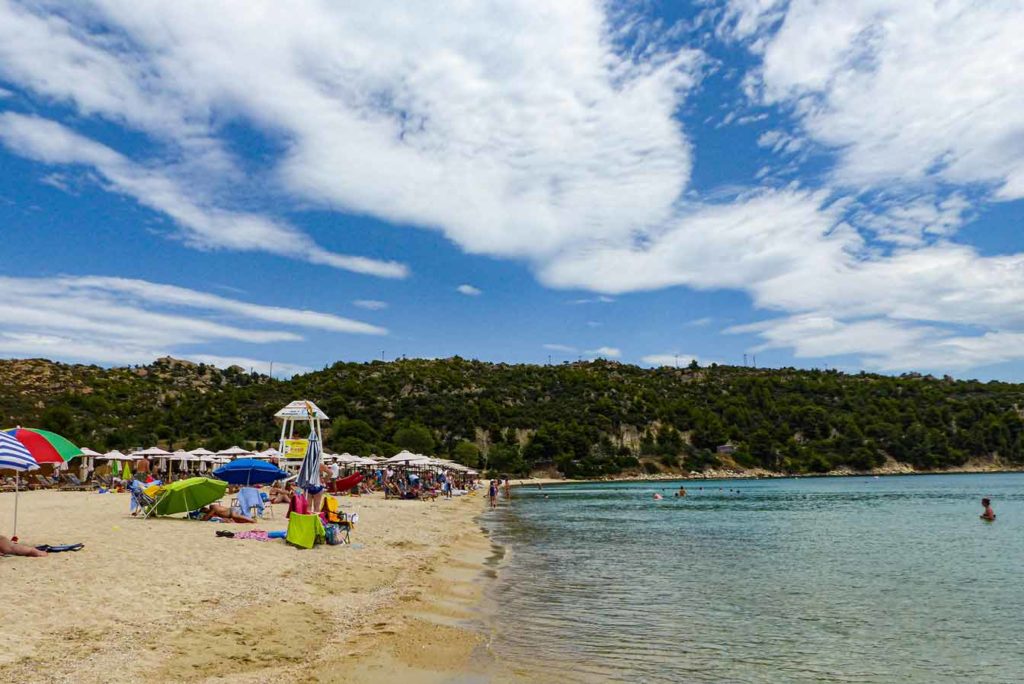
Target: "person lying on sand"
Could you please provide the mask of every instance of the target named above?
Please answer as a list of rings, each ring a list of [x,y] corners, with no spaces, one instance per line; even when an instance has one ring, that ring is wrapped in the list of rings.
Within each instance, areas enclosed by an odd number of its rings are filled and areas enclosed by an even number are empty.
[[[0,555],[13,555],[31,557],[40,557],[48,555],[45,551],[28,546],[23,545],[12,541],[7,537],[0,535]]]
[[[253,524],[255,520],[240,513],[234,512],[228,507],[217,503],[200,508],[201,515],[200,520],[207,521],[214,517],[227,521]]]

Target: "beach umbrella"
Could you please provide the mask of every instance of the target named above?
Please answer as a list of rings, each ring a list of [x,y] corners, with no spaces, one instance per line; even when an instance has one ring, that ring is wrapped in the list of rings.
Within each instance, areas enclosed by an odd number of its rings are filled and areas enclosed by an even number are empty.
[[[132,477],[132,473],[130,467],[129,462],[126,461],[124,464],[121,479],[125,481],[129,481]]]
[[[0,432],[0,469],[15,470],[15,495],[14,518],[12,540],[17,541],[17,518],[19,493],[18,478],[18,473],[39,469],[39,467],[32,455],[24,445],[6,432]]]
[[[144,457],[152,457],[165,458],[171,456],[171,452],[165,450],[156,446],[154,446],[131,454],[130,457],[134,460]]]
[[[217,452],[217,456],[233,458],[240,457],[251,457],[254,453],[236,446],[233,446],[228,449],[222,450]]]
[[[322,487],[320,472],[321,452],[319,440],[315,427],[311,431],[309,439],[309,444],[306,455],[303,460],[297,478],[296,483],[300,488],[308,491],[312,487]]]
[[[50,463],[55,464],[61,464],[81,455],[82,451],[75,445],[64,437],[50,431],[24,428],[15,428],[4,431],[23,445],[29,452],[38,464]]]
[[[268,484],[288,477],[288,473],[270,463],[254,458],[243,458],[231,462],[220,467],[213,471],[213,475],[217,478],[233,485],[245,485]]]
[[[227,482],[215,479],[203,477],[193,477],[168,484],[162,488],[153,510],[158,515],[168,515],[193,511],[216,501],[223,497],[227,487]]]

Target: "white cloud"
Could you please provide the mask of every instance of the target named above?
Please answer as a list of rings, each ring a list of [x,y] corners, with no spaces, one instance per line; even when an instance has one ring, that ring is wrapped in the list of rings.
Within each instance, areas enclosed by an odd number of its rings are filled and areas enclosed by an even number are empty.
[[[750,83],[762,102],[791,107],[805,135],[840,152],[836,181],[854,186],[933,181],[960,184],[985,183],[992,185],[1000,199],[1024,198],[1024,157],[1019,142],[1024,133],[1024,43],[1020,38],[1024,7],[1019,3],[917,0],[871,0],[867,2],[793,0],[778,31],[766,31],[765,12],[777,14],[779,2],[732,3],[739,36],[756,36],[754,52],[763,52],[763,66]]]
[[[689,365],[693,361],[698,360],[696,356],[686,354],[666,353],[654,354],[643,356],[641,359],[643,363],[653,366],[671,366],[683,368]]]
[[[355,300],[352,302],[355,307],[373,311],[382,310],[388,308],[388,303],[384,301],[376,300],[360,299],[362,300]]]
[[[240,366],[248,372],[250,369],[261,374],[268,375],[272,372],[275,378],[285,377],[312,372],[312,367],[263,359],[254,359],[246,357],[226,356],[203,354],[195,354],[183,358],[199,363],[203,363],[221,368],[226,368],[230,366]]]
[[[618,348],[606,346],[602,346],[595,349],[585,351],[584,353],[591,356],[606,358],[617,358],[621,356],[621,350]]]
[[[677,286],[741,290],[781,322],[752,332],[808,355],[834,349],[827,326],[810,330],[818,345],[785,333],[797,322],[832,320],[871,358],[912,361],[914,344],[973,356],[971,350],[1011,339],[1024,311],[1024,255],[985,256],[948,240],[985,200],[1023,197],[1024,43],[1018,36],[1023,9],[1016,4],[913,0],[732,0],[720,14],[719,35],[744,42],[761,65],[744,81],[753,103],[791,116],[760,137],[760,145],[786,157],[783,176],[810,150],[829,150],[838,160],[821,191],[795,185],[696,197],[687,191],[692,162],[690,145],[675,114],[700,75],[701,54],[657,41],[642,23],[623,29],[599,0],[502,0],[436,8],[395,1],[367,6],[297,0],[288,4],[253,1],[246,12],[194,0],[165,3],[107,0],[61,7],[0,3],[0,76],[31,97],[75,109],[67,127],[100,120],[139,131],[151,144],[153,158],[140,162],[54,122],[9,113],[3,120],[5,143],[21,154],[51,165],[86,165],[109,187],[173,218],[187,241],[201,248],[276,250],[287,256],[379,275],[402,276],[404,266],[326,252],[293,225],[257,211],[234,211],[229,187],[249,198],[269,187],[275,204],[355,212],[439,231],[466,252],[524,259],[546,285],[612,294]],[[233,156],[225,129],[239,123],[277,144],[258,168]],[[969,342],[945,330],[951,325],[978,325],[986,331]],[[903,346],[881,349],[868,338],[876,330],[895,336]]]
[[[562,344],[552,344],[543,344],[542,347],[549,351],[572,354],[577,354],[578,348]]]
[[[267,324],[339,333],[384,334],[385,329],[325,313],[259,305],[183,288],[129,279],[97,277],[22,278],[0,277],[0,354],[41,357],[102,363],[147,363],[160,356],[172,355],[190,359],[205,354],[196,346],[229,343],[235,346],[299,341],[304,338],[292,329],[268,328]]]
[[[574,305],[580,305],[598,303],[612,303],[617,301],[613,298],[605,295],[601,295],[593,298],[583,298],[571,300],[567,303]]]
[[[710,324],[714,320],[710,317],[702,317],[695,319],[691,320],[686,323],[687,326],[696,327],[704,327]]]
[[[468,284],[461,284],[455,290],[464,295],[471,296],[478,296],[482,294],[482,290]]]
[[[102,176],[109,190],[132,197],[144,206],[164,213],[173,219],[182,232],[186,242],[200,248],[221,248],[250,251],[266,251],[352,271],[385,277],[404,277],[408,270],[401,264],[332,253],[320,248],[306,235],[286,224],[257,214],[224,210],[212,204],[197,201],[194,192],[187,192],[173,179],[158,171],[149,170],[130,161],[110,148],[81,136],[58,123],[37,117],[7,112],[0,114],[0,140],[18,154],[49,164],[76,164],[90,166]]]
[[[0,6],[0,73],[30,93],[72,104],[79,112],[135,128],[204,162],[190,164],[190,171],[203,170],[220,186],[225,176],[244,183],[246,177],[219,138],[221,125],[239,120],[286,143],[268,174],[281,190],[304,202],[437,229],[468,252],[546,260],[579,239],[628,237],[635,227],[663,221],[690,176],[690,149],[673,116],[681,93],[693,85],[701,53],[673,48],[645,36],[633,47],[627,31],[611,23],[603,2],[583,0],[541,4],[530,0],[456,4],[442,12],[396,0],[368,6],[301,1],[284,6],[270,1],[249,3],[246,12],[199,2],[151,3],[112,0],[100,3],[78,3],[52,13],[9,5]]]

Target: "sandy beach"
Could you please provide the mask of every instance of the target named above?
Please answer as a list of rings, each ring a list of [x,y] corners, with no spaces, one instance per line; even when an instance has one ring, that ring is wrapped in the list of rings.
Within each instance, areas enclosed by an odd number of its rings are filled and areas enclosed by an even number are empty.
[[[284,505],[275,506],[276,518],[253,525],[231,525],[166,518],[144,520],[128,517],[128,495],[42,491],[21,494],[18,529],[23,544],[85,543],[84,550],[41,558],[0,558],[0,581],[7,597],[0,609],[0,681],[41,682],[129,682],[145,676],[154,681],[285,682],[450,681],[454,674],[480,671],[483,636],[473,625],[492,546],[475,521],[485,504],[481,494],[433,502],[385,500],[379,495],[343,500],[343,509],[361,515],[350,546],[320,546],[306,552],[280,542],[217,538],[216,530],[285,529]],[[0,519],[9,535],[15,496],[0,494]]]

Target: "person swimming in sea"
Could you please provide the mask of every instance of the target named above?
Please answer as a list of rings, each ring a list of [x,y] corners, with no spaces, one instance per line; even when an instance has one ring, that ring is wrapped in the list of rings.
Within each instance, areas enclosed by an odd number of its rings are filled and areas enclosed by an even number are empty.
[[[983,520],[991,522],[996,520],[996,515],[991,507],[989,498],[984,498],[980,501],[984,509],[984,510],[980,518]]]
[[[663,498],[661,494],[659,493],[654,493],[653,498],[655,500],[662,500]]]
[[[687,494],[686,490],[684,486],[680,486],[678,491],[675,494],[676,497],[685,497]]]

